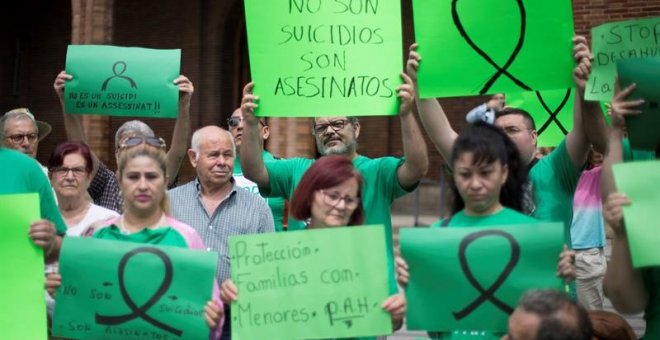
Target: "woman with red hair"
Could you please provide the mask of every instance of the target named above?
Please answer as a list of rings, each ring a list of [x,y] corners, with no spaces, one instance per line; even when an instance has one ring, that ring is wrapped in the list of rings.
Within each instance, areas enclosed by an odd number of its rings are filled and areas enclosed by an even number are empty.
[[[305,172],[292,196],[290,210],[291,216],[306,223],[306,229],[311,229],[360,225],[364,222],[364,212],[361,195],[363,179],[349,158],[342,156],[325,156],[315,161],[313,165]],[[387,298],[381,306],[391,314],[394,330],[401,327],[406,308],[406,302],[403,293],[398,293]],[[237,299],[238,291],[232,280],[228,279],[221,285],[221,299],[226,303],[231,303]]]

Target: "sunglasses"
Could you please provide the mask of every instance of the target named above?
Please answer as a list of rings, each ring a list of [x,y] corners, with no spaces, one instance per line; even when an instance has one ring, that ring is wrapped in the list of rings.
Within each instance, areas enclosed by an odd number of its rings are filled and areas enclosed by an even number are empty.
[[[242,117],[230,117],[227,121],[228,126],[233,129],[234,128],[238,127],[243,119]],[[265,122],[261,119],[259,119],[259,123],[263,125],[263,126],[267,126]]]
[[[143,143],[157,148],[165,149],[166,145],[165,141],[161,138],[151,137],[145,137],[133,136],[135,137],[130,137],[122,141],[119,147],[119,150],[123,150],[143,144]]]

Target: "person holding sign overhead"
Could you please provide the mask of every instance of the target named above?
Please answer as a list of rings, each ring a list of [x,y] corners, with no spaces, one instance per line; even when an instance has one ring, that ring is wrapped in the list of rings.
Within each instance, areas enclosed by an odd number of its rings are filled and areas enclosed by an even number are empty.
[[[426,145],[412,110],[414,95],[412,80],[406,75],[401,74],[405,83],[398,88],[398,95],[401,101],[399,108],[404,158],[386,157],[373,159],[357,154],[357,139],[360,134],[360,124],[357,117],[318,117],[313,119],[312,130],[318,151],[322,155],[341,155],[349,158],[365,180],[364,191],[365,224],[385,224],[390,276],[390,294],[397,292],[394,274],[392,235],[391,206],[393,200],[414,190],[429,166]],[[254,114],[257,104],[258,97],[252,94],[253,83],[249,83],[244,89],[241,109],[246,127],[241,148],[241,161],[245,176],[256,183],[264,196],[290,199],[305,172],[314,163],[314,159],[296,158],[264,162],[258,133],[258,118]],[[292,218],[288,222],[288,230],[302,229],[305,224]]]
[[[523,185],[526,180],[526,172],[518,151],[515,145],[501,128],[485,123],[479,122],[464,128],[453,143],[450,164],[453,170],[453,183],[451,188],[454,195],[453,215],[436,223],[433,227],[484,227],[502,225],[533,224],[539,221],[520,212],[523,196]],[[572,261],[574,254],[565,247],[559,257],[557,275],[565,277],[567,281],[575,276]],[[407,285],[409,278],[408,265],[402,257],[396,257],[396,270],[398,282],[403,286]],[[434,338],[448,339],[453,337],[451,333],[433,333]]]
[[[168,186],[174,186],[183,159],[186,153],[188,140],[190,133],[190,101],[194,92],[193,83],[186,77],[181,75],[172,82],[178,86],[180,94],[179,103],[179,113],[174,126],[171,146],[167,153],[167,169],[170,176],[168,180]],[[122,197],[114,173],[103,164],[96,155],[92,153],[94,162],[91,184],[88,190],[95,204],[120,212],[122,211]],[[87,142],[80,115],[66,113],[64,106],[64,88],[67,81],[71,80],[72,76],[65,71],[61,71],[57,76],[54,82],[53,87],[60,101],[64,118],[64,123],[68,140]],[[155,134],[149,126],[141,121],[133,120],[125,123],[118,129],[115,135],[115,146],[118,152],[121,144],[131,137],[154,138]]]
[[[644,312],[644,317],[646,321],[646,331],[644,338],[655,339],[660,337],[660,319],[657,312],[660,305],[658,297],[658,288],[660,284],[660,270],[657,266],[642,268],[634,268],[630,240],[626,230],[627,226],[623,218],[623,206],[636,204],[623,192],[617,192],[612,167],[615,164],[630,160],[636,161],[644,161],[660,158],[658,152],[652,152],[631,150],[628,143],[624,140],[625,130],[625,117],[633,116],[642,114],[641,106],[645,103],[643,99],[629,100],[625,99],[636,89],[634,83],[620,91],[616,90],[611,105],[612,110],[610,135],[608,151],[605,156],[601,176],[601,193],[604,199],[603,214],[605,221],[613,230],[612,253],[603,282],[603,289],[605,294],[611,301],[615,309],[620,313],[631,314]],[[657,190],[657,184],[649,183],[649,190]],[[648,220],[649,225],[657,226],[657,222]]]
[[[290,210],[291,216],[305,223],[305,229],[330,228],[357,225],[361,225],[365,218],[365,213],[362,203],[364,197],[362,191],[363,179],[351,160],[342,156],[331,155],[322,157],[312,164],[302,177],[292,197]],[[396,293],[387,298],[381,305],[383,309],[390,313],[394,330],[401,327],[406,308],[405,297],[400,293]],[[226,279],[221,286],[221,297],[226,304],[230,304],[238,299],[238,290],[232,279]]]
[[[120,216],[91,226],[84,231],[82,235],[102,239],[141,243],[145,244],[164,245],[205,250],[206,248],[200,236],[189,226],[169,216],[169,203],[166,191],[167,175],[167,158],[165,152],[162,148],[156,148],[149,145],[141,144],[133,147],[124,147],[119,156],[117,174],[123,195],[125,207],[124,213]],[[212,329],[211,338],[216,339],[220,338],[223,316],[221,300],[213,299],[204,306],[204,316],[207,324]],[[50,294],[55,297],[55,291],[61,284],[61,278],[59,274],[49,274],[46,285]],[[214,298],[217,292],[217,285],[214,281]]]
[[[516,146],[522,158],[522,163],[528,170],[529,184],[525,186],[524,213],[545,221],[563,221],[567,231],[570,227],[572,219],[572,198],[591,143],[599,151],[604,150],[605,138],[605,123],[597,103],[583,101],[585,82],[589,74],[591,65],[591,55],[584,37],[577,36],[573,39],[574,45],[573,55],[578,65],[573,71],[573,77],[580,95],[576,96],[576,101],[573,128],[555,150],[540,160],[535,158],[536,153],[537,131],[532,117],[526,111],[514,108],[505,108],[496,115],[495,124],[503,129]],[[432,98],[417,100],[420,117],[429,136],[445,160],[450,159],[452,147],[458,137],[437,100]],[[413,79],[417,78],[417,71],[423,58],[416,51],[417,46],[412,44],[406,70]]]
[[[259,195],[259,188],[255,183],[249,180],[243,175],[243,171],[241,167],[239,155],[242,142],[243,133],[245,126],[243,119],[241,108],[237,108],[231,115],[227,121],[228,129],[231,133],[233,137],[237,152],[234,167],[233,177],[239,187],[245,188],[252,193]],[[265,198],[270,208],[273,215],[275,228],[276,232],[285,230],[287,212],[285,199],[279,198]],[[266,123],[265,119],[259,119],[259,131],[262,148],[265,142],[270,136],[270,131],[269,127]],[[276,159],[272,154],[264,149],[262,155],[264,161]]]

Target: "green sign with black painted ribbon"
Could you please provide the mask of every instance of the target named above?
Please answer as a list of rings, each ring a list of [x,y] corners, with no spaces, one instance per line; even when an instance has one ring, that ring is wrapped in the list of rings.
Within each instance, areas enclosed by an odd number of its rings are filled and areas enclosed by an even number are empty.
[[[538,136],[538,147],[553,147],[559,145],[566,135],[573,128],[574,89],[568,88],[568,89],[552,90],[512,93],[506,95],[506,105],[509,106],[522,109],[530,113],[535,123]]]
[[[418,72],[419,93],[422,98],[463,96],[480,94],[509,93],[526,91],[567,88],[572,86],[571,73],[574,66],[572,55],[573,19],[571,0],[538,1],[534,0],[500,0],[494,1],[472,0],[413,0],[415,37],[422,60]]]
[[[117,116],[131,116],[177,118],[178,114],[179,89],[173,82],[179,76],[181,53],[180,49],[161,50],[131,47],[123,47],[100,45],[68,45],[65,71],[74,77],[66,83],[64,92],[65,112],[79,114],[93,114]]]
[[[610,101],[614,94],[614,86],[617,62],[622,60],[629,59],[660,57],[660,17],[656,17],[608,23],[594,27],[591,31],[593,60],[591,73],[585,88],[585,98],[589,100]]]
[[[401,5],[399,1],[360,0],[339,0],[331,1],[309,0],[244,0],[248,40],[251,76],[254,83],[254,94],[259,97],[259,106],[255,113],[259,116],[288,117],[394,115],[398,113],[399,105],[396,89],[402,82],[400,75],[403,68],[402,56]]]
[[[204,307],[211,298],[218,257],[218,253],[176,247],[86,238],[65,238],[60,256],[59,269],[63,282],[57,292],[52,331],[54,335],[73,339],[208,339],[210,330],[204,319]]]
[[[563,238],[563,227],[561,223],[539,223],[528,225],[482,227],[415,228],[403,228],[400,233],[402,255],[409,267],[410,280],[406,288],[408,329],[446,332],[457,330],[496,332],[506,331],[508,317],[525,291],[529,289],[562,289],[562,280],[556,276],[558,256],[562,250]]]
[[[238,300],[231,304],[232,339],[319,339],[387,335],[392,332],[391,317],[381,306],[388,296],[388,275],[384,225],[370,226],[356,226],[292,232],[248,235],[230,237],[231,275],[238,290]]]
[[[28,231],[31,224],[40,219],[39,195],[35,193],[23,194],[0,195],[0,228],[3,234],[2,255],[2,273],[0,281],[0,297],[3,309],[0,315],[0,338],[9,339],[47,339],[46,303],[44,297],[44,257],[43,250],[33,244],[28,235]]]

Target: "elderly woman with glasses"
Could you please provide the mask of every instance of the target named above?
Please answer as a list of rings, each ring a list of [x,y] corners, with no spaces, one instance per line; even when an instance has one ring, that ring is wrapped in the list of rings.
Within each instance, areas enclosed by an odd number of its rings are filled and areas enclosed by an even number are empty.
[[[290,213],[295,218],[306,222],[306,229],[328,228],[361,225],[364,220],[364,211],[361,198],[363,179],[359,172],[355,169],[351,160],[343,156],[324,156],[316,161],[304,174],[293,195],[291,201]],[[399,293],[387,298],[381,306],[391,314],[394,329],[401,327],[406,308],[406,303],[404,295]],[[224,303],[231,303],[238,298],[238,290],[232,280],[228,279],[221,285],[221,297]]]
[[[57,146],[51,155],[48,163],[50,180],[57,198],[59,209],[66,223],[68,236],[79,236],[84,229],[93,223],[102,220],[106,220],[111,217],[118,216],[118,213],[94,204],[87,191],[91,180],[92,164],[91,151],[87,145],[79,142],[65,142]]]
[[[91,151],[86,144],[75,142],[65,142],[57,146],[51,155],[48,164],[48,172],[50,181],[56,196],[59,210],[67,227],[66,236],[80,236],[83,230],[95,222],[102,221],[119,215],[115,211],[104,208],[93,203],[91,198],[87,192],[91,179],[92,164]],[[46,297],[48,313],[52,314],[54,301],[48,294]],[[56,272],[56,265],[47,265],[46,273]]]
[[[91,226],[83,232],[83,236],[111,240],[206,250],[204,243],[196,231],[189,226],[169,216],[169,203],[166,191],[167,180],[166,163],[166,154],[163,148],[154,148],[147,142],[123,149],[118,154],[118,171],[117,175],[123,196],[124,204],[124,213],[118,217]],[[205,320],[212,331],[209,336],[214,340],[220,337],[223,314],[221,301],[217,298],[210,301],[204,306]],[[51,295],[61,284],[61,278],[56,274],[48,276],[47,287]],[[214,279],[213,285],[214,297],[217,297],[218,289]]]

